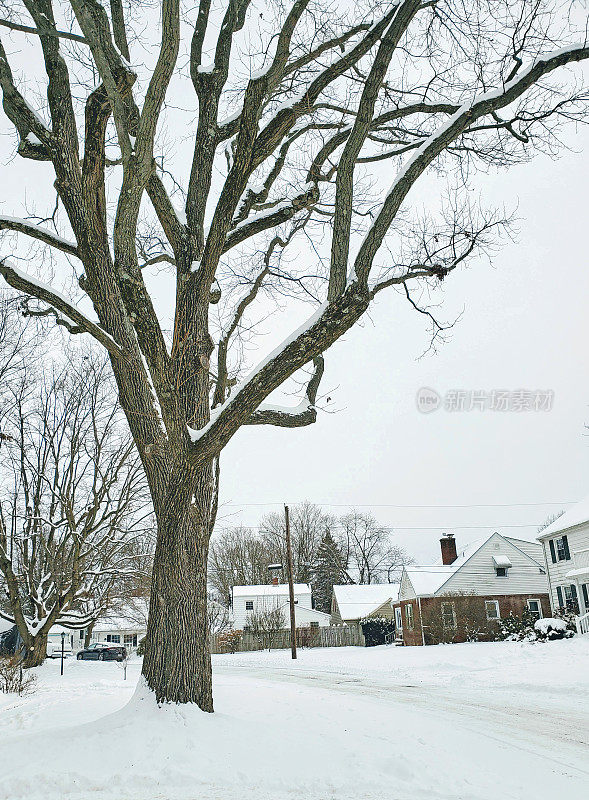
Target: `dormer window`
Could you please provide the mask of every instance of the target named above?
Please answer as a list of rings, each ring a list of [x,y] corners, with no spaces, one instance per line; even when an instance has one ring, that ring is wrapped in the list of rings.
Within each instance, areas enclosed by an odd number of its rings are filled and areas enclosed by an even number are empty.
[[[497,577],[508,577],[508,569],[512,567],[512,564],[510,560],[506,555],[497,554],[493,556],[493,560]]]

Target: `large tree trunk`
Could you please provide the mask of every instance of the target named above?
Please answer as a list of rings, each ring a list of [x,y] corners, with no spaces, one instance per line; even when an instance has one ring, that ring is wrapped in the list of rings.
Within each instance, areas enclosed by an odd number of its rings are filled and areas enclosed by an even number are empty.
[[[210,464],[196,474],[185,465],[185,469],[175,470],[164,499],[154,498],[158,530],[157,544],[154,561],[146,649],[142,671],[148,685],[154,692],[158,702],[195,703],[204,711],[213,712],[211,661],[208,637],[207,614],[207,565],[212,474]]]
[[[47,654],[47,645],[48,637],[47,633],[40,633],[31,638],[27,645],[25,645],[25,655],[23,661],[23,668],[30,668],[40,666],[46,658]]]

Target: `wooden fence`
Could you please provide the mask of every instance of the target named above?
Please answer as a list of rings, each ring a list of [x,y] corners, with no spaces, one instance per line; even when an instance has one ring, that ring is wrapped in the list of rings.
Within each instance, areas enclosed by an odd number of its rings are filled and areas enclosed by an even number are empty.
[[[227,633],[213,634],[210,640],[211,653],[216,654],[222,653],[254,651],[268,649],[288,649],[291,645],[290,630],[283,630],[274,633],[254,634],[249,632],[231,631]],[[342,626],[334,626],[315,628],[297,628],[297,646],[301,648],[324,647],[365,646],[365,640],[360,626],[354,623]]]

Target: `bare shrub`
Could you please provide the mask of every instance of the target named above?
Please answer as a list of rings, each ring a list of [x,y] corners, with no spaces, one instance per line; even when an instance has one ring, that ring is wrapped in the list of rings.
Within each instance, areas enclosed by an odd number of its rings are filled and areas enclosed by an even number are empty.
[[[37,677],[31,670],[23,670],[22,661],[19,656],[11,656],[9,657],[0,657],[0,691],[7,693],[14,693],[20,696],[32,693],[35,689]]]

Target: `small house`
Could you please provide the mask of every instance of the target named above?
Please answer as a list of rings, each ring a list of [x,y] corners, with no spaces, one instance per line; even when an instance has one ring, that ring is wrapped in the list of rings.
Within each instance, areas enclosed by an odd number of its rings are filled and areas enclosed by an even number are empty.
[[[232,611],[234,628],[240,630],[247,630],[249,626],[249,617],[253,614],[272,611],[276,609],[282,610],[285,630],[290,626],[289,592],[289,584],[280,584],[276,578],[272,584],[237,586],[232,587]],[[331,620],[330,615],[313,609],[311,588],[308,584],[294,583],[295,618],[296,627],[325,627],[330,625]]]
[[[541,548],[537,543],[503,536],[496,532],[471,543],[459,553],[452,533],[441,538],[441,563],[422,566],[408,566],[403,569],[398,600],[394,605],[397,637],[406,645],[420,645],[478,639],[492,638],[494,626],[502,619],[511,614],[519,616],[526,610],[538,618],[550,615],[547,575]]]
[[[346,624],[357,623],[362,619],[369,617],[384,617],[388,619],[393,619],[393,603],[398,599],[399,583],[389,583],[387,584],[361,584],[333,585],[331,616],[333,624]]]

